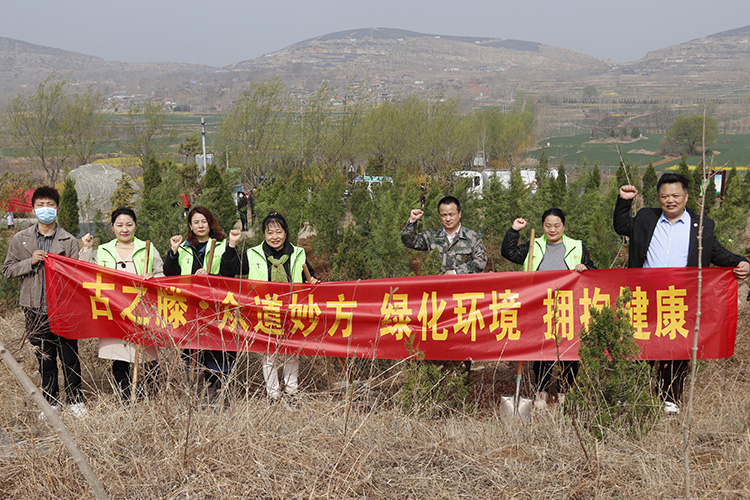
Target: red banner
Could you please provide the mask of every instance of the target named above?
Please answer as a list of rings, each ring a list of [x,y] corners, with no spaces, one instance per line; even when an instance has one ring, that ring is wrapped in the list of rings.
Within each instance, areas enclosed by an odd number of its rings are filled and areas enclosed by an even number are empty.
[[[403,278],[323,283],[316,286],[255,281],[200,275],[146,279],[51,253],[45,261],[48,310],[53,331],[68,338],[116,337],[137,343],[182,347],[263,352],[267,350],[326,356],[401,359],[420,351],[427,360],[494,360],[577,359],[578,333],[589,320],[589,306],[602,307],[614,302],[623,287],[629,287],[634,296],[629,306],[636,339],[642,347],[642,359],[689,359],[696,317],[698,269],[692,268],[590,270],[581,274],[565,271],[516,272]],[[703,292],[699,358],[721,358],[733,355],[737,320],[737,284],[730,268],[711,268],[703,270]]]

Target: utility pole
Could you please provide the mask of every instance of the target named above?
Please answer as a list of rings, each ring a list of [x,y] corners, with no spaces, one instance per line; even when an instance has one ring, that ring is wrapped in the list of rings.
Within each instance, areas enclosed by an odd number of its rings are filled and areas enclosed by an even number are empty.
[[[202,143],[203,165],[203,173],[205,176],[207,165],[206,141],[205,136],[205,121],[203,117],[201,117],[201,127]]]

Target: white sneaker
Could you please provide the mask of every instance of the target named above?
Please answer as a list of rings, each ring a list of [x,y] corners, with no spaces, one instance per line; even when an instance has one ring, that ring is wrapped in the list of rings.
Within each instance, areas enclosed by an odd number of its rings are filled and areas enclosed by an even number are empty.
[[[47,416],[43,410],[38,416],[38,420],[43,421],[47,420]],[[60,407],[58,406],[60,405],[51,405],[52,410],[56,412],[59,412]]]
[[[85,417],[89,414],[84,402],[79,402],[81,403],[76,403],[70,406],[70,410],[75,417],[80,419]]]
[[[664,412],[668,415],[676,415],[680,413],[680,409],[678,405],[675,403],[667,401],[664,402],[664,408],[663,406]]]

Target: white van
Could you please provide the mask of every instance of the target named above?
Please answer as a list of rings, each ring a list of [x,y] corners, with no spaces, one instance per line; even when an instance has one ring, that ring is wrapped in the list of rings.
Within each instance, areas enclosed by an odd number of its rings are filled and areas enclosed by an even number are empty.
[[[497,179],[505,189],[510,189],[511,170],[485,170],[481,171],[465,170],[453,172],[454,177],[468,178],[472,179],[472,185],[467,192],[475,195],[481,200],[483,191],[489,184],[491,178]],[[536,177],[536,170],[530,169],[521,169],[520,174],[525,186],[531,189],[532,194],[536,191],[537,186]],[[557,168],[550,168],[549,170],[552,177],[556,179],[558,175]]]

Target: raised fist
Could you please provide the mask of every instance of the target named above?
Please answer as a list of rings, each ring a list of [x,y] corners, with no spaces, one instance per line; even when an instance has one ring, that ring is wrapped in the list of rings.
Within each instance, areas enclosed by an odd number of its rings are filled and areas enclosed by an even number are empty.
[[[175,235],[170,238],[170,247],[173,253],[177,253],[180,244],[182,243],[183,239],[182,235]]]
[[[627,200],[633,199],[637,196],[638,192],[637,188],[632,185],[622,185],[619,191],[620,198]]]
[[[420,209],[413,209],[410,214],[409,221],[410,222],[415,222],[422,217],[422,216],[424,212]]]
[[[513,221],[512,225],[512,229],[516,231],[520,231],[526,227],[528,223],[525,219],[521,218],[518,218]]]

